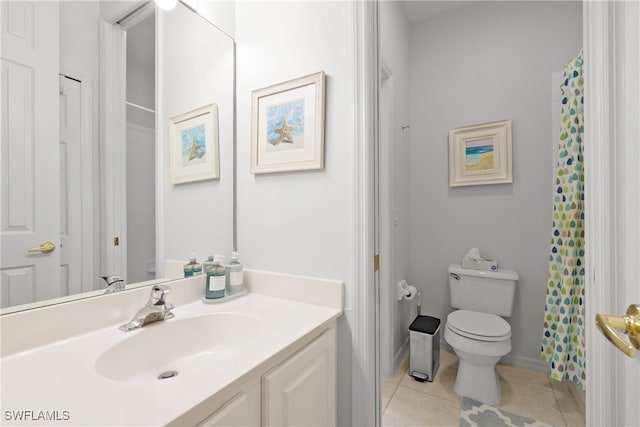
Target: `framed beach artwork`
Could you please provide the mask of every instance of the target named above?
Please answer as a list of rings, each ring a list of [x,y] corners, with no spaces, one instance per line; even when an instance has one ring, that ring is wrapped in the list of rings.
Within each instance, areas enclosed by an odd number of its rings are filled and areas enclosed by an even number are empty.
[[[492,184],[512,183],[512,125],[511,120],[500,121],[450,129],[449,134],[449,183],[450,187],[462,186]]]
[[[251,172],[255,174],[303,170],[320,169],[324,168],[324,141],[325,73],[321,72],[253,91],[252,99],[252,133]]]
[[[174,117],[169,120],[169,136],[171,171],[171,180],[172,184],[178,184],[219,178],[219,161],[218,108],[216,104],[212,104]]]

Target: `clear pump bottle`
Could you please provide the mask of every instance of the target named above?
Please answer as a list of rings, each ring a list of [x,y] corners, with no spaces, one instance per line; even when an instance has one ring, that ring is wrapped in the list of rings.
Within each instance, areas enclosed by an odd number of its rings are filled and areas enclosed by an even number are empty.
[[[207,271],[205,295],[205,298],[210,299],[217,299],[225,296],[225,268],[221,265],[220,256],[216,255],[213,260],[213,266]]]
[[[228,295],[232,295],[240,293],[244,291],[243,280],[243,268],[242,264],[238,260],[238,252],[232,252],[231,258],[229,264],[226,265],[225,270],[226,273],[225,284],[226,291]]]

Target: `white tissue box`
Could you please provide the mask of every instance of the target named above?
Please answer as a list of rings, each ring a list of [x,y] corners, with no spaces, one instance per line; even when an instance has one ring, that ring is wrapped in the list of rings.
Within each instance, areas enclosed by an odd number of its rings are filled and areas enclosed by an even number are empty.
[[[491,271],[498,271],[498,266],[497,261],[488,259],[477,260],[466,257],[462,259],[462,265],[461,263],[462,268]]]

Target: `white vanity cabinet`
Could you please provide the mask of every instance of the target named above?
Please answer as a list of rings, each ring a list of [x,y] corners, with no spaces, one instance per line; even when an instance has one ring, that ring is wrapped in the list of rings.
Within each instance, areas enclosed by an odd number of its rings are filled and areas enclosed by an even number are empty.
[[[337,419],[337,379],[336,360],[337,350],[335,322],[331,326],[302,347],[291,346],[278,357],[241,381],[230,385],[169,424],[172,425],[195,425],[199,427],[272,426],[335,426]]]
[[[206,399],[165,425],[175,427],[182,426],[211,427],[215,426],[236,427],[261,426],[261,377],[250,376],[249,377],[230,384],[222,390]]]
[[[125,334],[118,327],[148,299],[148,289],[141,288],[119,293],[0,316],[2,339],[0,363],[3,411],[19,411],[24,408],[68,410],[72,417],[64,426],[111,425],[199,426],[237,426],[250,427],[290,425],[332,426],[336,424],[337,388],[337,321],[343,310],[344,282],[281,274],[245,270],[245,279],[249,292],[243,297],[212,305],[202,303],[202,276],[172,281],[175,317]],[[53,337],[25,334],[26,329],[37,331],[44,321],[52,330],[65,332]],[[159,382],[158,373],[174,370],[179,374]],[[78,318],[104,319],[88,324],[67,321]],[[17,420],[3,420],[2,425],[25,425]],[[113,307],[123,312],[116,316]]]
[[[245,390],[240,390],[227,401],[210,416],[196,425],[199,427],[208,427],[219,426],[236,427],[257,426],[261,424],[260,401],[260,385],[256,382],[253,386]]]
[[[263,425],[270,426],[336,426],[336,334],[335,329],[329,329],[298,352],[263,376],[262,385],[262,403]]]

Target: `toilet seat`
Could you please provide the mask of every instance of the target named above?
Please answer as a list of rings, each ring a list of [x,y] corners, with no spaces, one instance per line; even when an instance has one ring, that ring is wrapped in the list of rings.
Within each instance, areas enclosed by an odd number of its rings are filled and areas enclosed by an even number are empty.
[[[446,327],[453,332],[461,336],[480,341],[493,342],[504,341],[510,339],[511,335],[511,329],[509,323],[497,315],[466,310],[458,310],[448,314]]]

